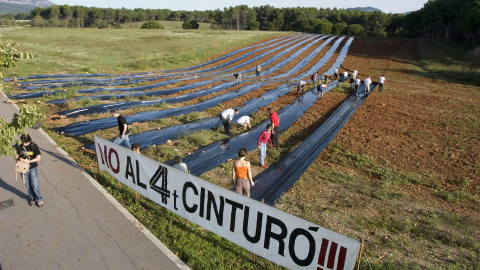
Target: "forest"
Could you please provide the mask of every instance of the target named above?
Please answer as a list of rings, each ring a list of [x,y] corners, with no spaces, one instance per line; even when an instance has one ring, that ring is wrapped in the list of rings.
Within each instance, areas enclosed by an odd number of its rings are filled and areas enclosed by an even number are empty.
[[[100,28],[111,27],[121,27],[122,23],[153,20],[168,21],[182,21],[193,20],[197,22],[210,23],[212,29],[246,30],[283,31],[295,31],[309,33],[362,36],[399,37],[418,38],[442,40],[447,43],[451,41],[464,41],[478,46],[478,37],[480,30],[480,0],[429,0],[420,10],[404,14],[383,13],[379,11],[367,12],[351,9],[294,7],[296,8],[278,8],[268,5],[250,8],[246,5],[231,6],[223,9],[200,11],[174,11],[166,9],[119,9],[61,5],[57,5],[44,8],[36,7],[28,14],[8,14],[0,17],[0,24],[5,26],[14,24],[21,20],[27,20],[32,27],[75,27],[79,28],[90,27]]]

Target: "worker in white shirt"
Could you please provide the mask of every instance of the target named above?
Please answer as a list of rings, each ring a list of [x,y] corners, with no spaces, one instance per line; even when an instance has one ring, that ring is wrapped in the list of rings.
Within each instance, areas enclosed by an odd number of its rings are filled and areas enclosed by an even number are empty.
[[[238,126],[247,127],[249,131],[251,128],[250,121],[252,117],[252,115],[245,115],[238,118],[237,122],[236,122]]]

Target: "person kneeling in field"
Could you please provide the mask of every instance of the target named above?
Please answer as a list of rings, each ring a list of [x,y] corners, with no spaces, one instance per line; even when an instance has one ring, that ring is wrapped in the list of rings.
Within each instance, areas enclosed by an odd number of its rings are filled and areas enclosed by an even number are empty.
[[[238,126],[247,127],[248,130],[252,129],[251,128],[250,121],[252,117],[252,115],[244,115],[246,116],[242,116],[237,120],[237,124]]]

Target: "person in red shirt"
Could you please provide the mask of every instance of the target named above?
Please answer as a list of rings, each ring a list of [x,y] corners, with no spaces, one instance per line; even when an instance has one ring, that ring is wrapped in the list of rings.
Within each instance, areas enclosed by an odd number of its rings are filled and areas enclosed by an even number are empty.
[[[272,142],[270,138],[271,134],[271,124],[267,124],[266,129],[261,134],[258,139],[258,143],[257,141],[260,157],[260,164],[264,169],[266,166],[264,160],[266,156],[267,141],[268,142],[269,142],[271,146],[273,146]]]
[[[279,124],[280,120],[277,113],[273,111],[274,110],[270,107],[269,106],[268,110],[270,117],[272,127],[271,128],[272,130],[271,135],[271,139],[274,148],[278,148],[280,146],[279,143],[278,137],[279,133]]]

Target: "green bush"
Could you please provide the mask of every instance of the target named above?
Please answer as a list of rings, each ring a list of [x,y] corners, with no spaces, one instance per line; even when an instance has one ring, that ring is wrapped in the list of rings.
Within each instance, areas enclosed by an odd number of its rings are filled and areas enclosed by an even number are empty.
[[[148,21],[144,23],[141,27],[141,29],[164,29],[164,28],[161,24],[156,21]]]
[[[188,20],[186,21],[182,24],[182,28],[185,29],[199,29],[199,25],[197,21],[193,20]]]

